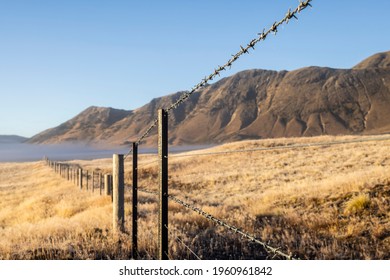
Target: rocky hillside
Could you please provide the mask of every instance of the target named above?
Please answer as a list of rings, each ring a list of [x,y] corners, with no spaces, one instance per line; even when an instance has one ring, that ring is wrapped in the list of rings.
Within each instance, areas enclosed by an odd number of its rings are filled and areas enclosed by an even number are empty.
[[[192,95],[190,99],[174,111],[170,120],[169,138],[172,145],[218,143],[246,139],[302,136],[350,134],[374,134],[390,132],[390,52],[375,55],[363,61],[351,69],[337,69],[318,67],[309,67],[291,71],[247,70],[221,80]],[[154,119],[158,108],[165,108],[182,94],[176,94],[154,99],[143,107],[133,111],[129,111],[92,107],[60,126],[43,132],[32,138],[29,142],[38,143],[54,143],[70,141],[99,142],[114,144],[126,144],[137,139]],[[155,143],[156,131],[153,131],[146,142]]]
[[[36,135],[29,140],[30,143],[49,143],[53,144],[69,142],[82,142],[87,143],[96,142],[109,143],[112,139],[105,139],[100,135],[106,130],[115,131],[115,124],[126,117],[131,115],[131,111],[120,110],[111,108],[94,107],[93,106],[88,108],[70,120],[54,128],[48,129]]]

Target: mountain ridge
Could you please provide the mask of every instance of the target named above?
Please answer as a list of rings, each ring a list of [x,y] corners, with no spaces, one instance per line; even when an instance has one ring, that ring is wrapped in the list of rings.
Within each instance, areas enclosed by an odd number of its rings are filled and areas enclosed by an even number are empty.
[[[28,140],[28,138],[22,136],[16,135],[0,135],[0,143],[18,143],[22,143]]]
[[[242,71],[211,84],[192,94],[188,100],[171,113],[169,123],[169,142],[174,145],[213,144],[248,139],[309,136],[328,134],[332,135],[347,134],[373,134],[390,132],[390,51],[373,55],[350,69],[338,69],[312,66],[290,71],[279,71],[256,69]],[[31,138],[30,143],[59,143],[73,141],[80,141],[90,143],[107,143],[117,145],[127,144],[136,140],[155,119],[158,108],[166,108],[180,97],[182,92],[172,94],[154,99],[138,109],[129,111],[109,108],[90,107],[72,119],[55,128],[47,130]],[[156,141],[155,129],[145,141],[147,145],[155,145]]]

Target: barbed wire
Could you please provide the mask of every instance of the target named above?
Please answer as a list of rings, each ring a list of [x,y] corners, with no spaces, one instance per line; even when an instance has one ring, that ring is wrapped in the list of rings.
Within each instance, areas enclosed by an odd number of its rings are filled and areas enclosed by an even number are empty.
[[[214,69],[214,72],[204,78],[189,91],[184,92],[178,99],[178,100],[165,109],[169,115],[171,111],[175,109],[183,103],[195,92],[206,86],[208,82],[213,80],[216,76],[220,76],[221,72],[231,68],[232,65],[243,55],[249,53],[249,50],[253,49],[254,51],[256,45],[260,42],[265,40],[271,33],[277,34],[279,26],[285,23],[287,23],[293,18],[298,19],[296,15],[311,5],[312,0],[305,0],[307,1],[300,2],[296,9],[292,11],[289,9],[284,18],[279,21],[275,21],[271,27],[267,30],[266,32],[264,28],[262,33],[258,33],[258,37],[253,39],[244,47],[240,44],[240,50],[229,59],[225,64]],[[158,120],[157,117],[148,128],[138,139],[135,143],[138,145],[149,135],[153,128],[157,126]],[[129,152],[125,155],[124,160],[132,153],[132,147]]]
[[[249,53],[249,50],[254,48],[260,41],[264,41],[268,35],[272,33],[277,34],[279,26],[286,22],[287,24],[291,18],[297,19],[296,15],[306,8],[312,5],[309,3],[313,0],[308,0],[300,3],[297,8],[292,12],[290,8],[284,18],[278,22],[274,22],[274,24],[266,32],[264,28],[263,33],[258,33],[259,36],[248,43],[246,47],[240,46],[240,50],[235,54],[222,66],[218,66],[214,71],[214,72],[207,76],[199,83],[188,92],[183,93],[179,99],[174,103],[170,105],[167,109],[168,113],[172,110],[177,108],[181,104],[190,97],[191,94],[207,85],[209,81],[213,80],[216,76],[220,76],[220,73],[231,67],[233,63],[239,59],[243,54]]]
[[[225,222],[219,219],[197,207],[189,204],[181,200],[174,196],[170,195],[169,194],[168,198],[186,208],[198,213],[198,214],[219,225],[224,227],[233,232],[239,234],[249,240],[260,245],[269,253],[280,256],[286,259],[291,260],[297,260],[291,256],[293,255],[289,255],[280,251],[280,248],[275,248],[260,240],[250,234],[245,232],[240,229]]]
[[[210,214],[195,206],[185,202],[177,197],[168,194],[168,198],[173,201],[186,208],[195,212],[209,220],[233,232],[242,236],[250,241],[260,245],[270,254],[274,254],[274,258],[277,255],[284,258],[288,260],[298,260],[291,255],[285,253],[280,250],[280,248],[276,248],[267,244],[267,243],[262,241],[258,239],[254,236],[234,226],[233,226],[222,220],[217,218]],[[153,191],[144,189],[137,189],[141,192],[157,195],[160,194],[156,191]]]

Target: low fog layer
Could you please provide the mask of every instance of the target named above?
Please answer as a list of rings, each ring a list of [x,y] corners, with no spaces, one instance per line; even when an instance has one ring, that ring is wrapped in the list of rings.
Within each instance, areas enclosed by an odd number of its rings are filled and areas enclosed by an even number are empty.
[[[93,147],[82,145],[36,145],[20,143],[0,143],[0,162],[16,162],[37,161],[47,157],[53,160],[68,160],[83,159],[85,160],[103,158],[108,158],[115,154],[125,154],[129,152],[129,148],[122,147],[117,149],[100,149]],[[170,152],[177,152],[201,149],[210,146],[183,146],[181,147],[174,147],[170,148]],[[143,148],[138,152],[143,153],[157,153],[157,148]]]
[[[46,157],[56,160],[87,159],[91,159],[108,157],[114,153],[121,153],[125,150],[101,150],[81,145],[35,145],[18,143],[6,144],[0,144],[0,162],[11,162],[34,161],[40,160]]]

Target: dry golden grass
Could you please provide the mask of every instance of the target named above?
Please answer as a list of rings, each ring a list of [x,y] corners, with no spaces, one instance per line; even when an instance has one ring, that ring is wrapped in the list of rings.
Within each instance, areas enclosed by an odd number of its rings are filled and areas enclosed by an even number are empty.
[[[390,140],[334,145],[326,145],[239,153],[181,157],[170,156],[169,169],[170,193],[235,226],[239,227],[287,253],[303,259],[390,259]],[[66,258],[86,259],[129,258],[131,254],[129,234],[124,234],[119,241],[111,236],[111,199],[87,192],[78,190],[73,184],[62,179],[42,163],[25,163],[21,164],[0,164],[0,259]],[[188,209],[171,201],[169,205],[170,237],[170,256],[176,259],[195,258],[182,243],[186,243],[201,259],[254,259],[271,257],[261,248],[218,226]],[[141,258],[154,258],[157,244],[157,201],[154,195],[141,192],[139,196],[139,253]],[[223,145],[202,152],[212,152],[247,149],[370,138],[366,137],[350,136],[346,137],[325,137],[247,141]],[[156,155],[140,155],[139,182],[140,188],[157,190],[157,170]],[[103,172],[111,172],[111,159],[72,162],[92,171],[98,168]],[[125,167],[127,183],[131,183],[131,160],[127,160]],[[130,192],[126,192],[126,217],[131,215]],[[127,231],[131,232],[130,222],[126,221]]]
[[[109,198],[78,191],[76,187],[63,179],[42,163],[12,163],[8,164],[0,164],[0,250],[0,259],[17,259],[62,258],[96,258],[97,256],[109,253],[108,247],[116,246],[115,242],[104,239],[110,227],[111,198]]]

